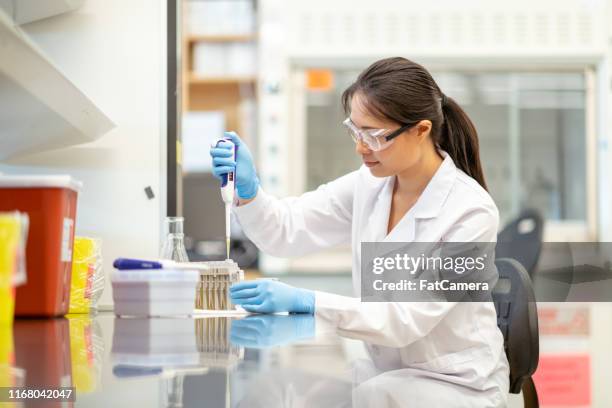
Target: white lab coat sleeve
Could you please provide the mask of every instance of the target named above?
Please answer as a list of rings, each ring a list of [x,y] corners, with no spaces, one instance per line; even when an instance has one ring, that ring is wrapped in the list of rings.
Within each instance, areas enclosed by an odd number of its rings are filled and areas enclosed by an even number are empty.
[[[456,302],[361,302],[359,298],[348,297],[317,291],[315,295],[315,312],[318,317],[337,327],[340,333],[348,337],[355,338],[376,344],[391,347],[405,347],[424,337],[456,306]],[[495,239],[498,222],[497,209],[484,208],[468,212],[454,225],[449,229],[451,233],[445,237],[450,242],[484,242],[488,239]]]
[[[262,251],[273,256],[284,257],[300,256],[343,243],[350,243],[351,236],[352,209],[354,188],[358,176],[356,171],[321,186],[317,189],[297,197],[278,199],[266,193],[260,188],[255,198],[246,205],[235,206],[233,210],[247,237]]]

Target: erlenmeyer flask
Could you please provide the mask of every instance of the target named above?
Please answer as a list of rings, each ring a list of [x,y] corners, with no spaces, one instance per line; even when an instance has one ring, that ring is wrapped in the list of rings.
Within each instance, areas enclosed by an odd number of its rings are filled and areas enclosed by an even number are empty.
[[[162,247],[160,255],[160,258],[180,262],[189,262],[188,257],[185,249],[183,227],[184,217],[167,217],[165,221],[165,226],[166,238]]]

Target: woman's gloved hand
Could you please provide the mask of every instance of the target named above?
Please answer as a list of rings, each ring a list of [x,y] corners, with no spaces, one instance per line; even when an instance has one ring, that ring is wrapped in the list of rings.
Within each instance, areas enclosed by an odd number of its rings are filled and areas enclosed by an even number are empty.
[[[274,313],[279,312],[302,313],[314,314],[315,302],[315,295],[313,291],[294,287],[277,281],[261,279],[263,280],[245,281],[235,284],[230,287],[230,295],[233,303],[242,306],[246,311],[257,313]]]
[[[223,175],[235,170],[235,183],[237,194],[240,199],[250,199],[256,196],[259,186],[259,180],[257,176],[252,156],[248,148],[235,132],[225,132],[224,136],[230,138],[236,147],[236,160],[234,161],[230,158],[231,154],[230,147],[226,145],[222,145],[217,147],[211,147],[210,152],[213,163],[212,171],[214,176],[221,179]]]

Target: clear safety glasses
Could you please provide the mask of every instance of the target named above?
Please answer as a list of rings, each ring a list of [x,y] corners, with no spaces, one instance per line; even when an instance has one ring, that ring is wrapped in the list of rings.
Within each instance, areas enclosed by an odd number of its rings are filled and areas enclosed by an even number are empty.
[[[351,136],[355,143],[362,142],[372,151],[380,151],[386,148],[392,144],[394,139],[406,130],[414,126],[409,124],[403,126],[396,130],[391,132],[387,129],[361,129],[356,126],[349,117],[343,121],[343,125],[346,126]]]

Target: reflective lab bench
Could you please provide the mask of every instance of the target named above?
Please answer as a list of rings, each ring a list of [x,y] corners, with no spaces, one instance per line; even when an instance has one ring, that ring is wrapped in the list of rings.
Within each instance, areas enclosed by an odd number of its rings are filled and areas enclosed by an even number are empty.
[[[8,344],[12,334],[15,360],[3,370],[15,386],[75,387],[77,400],[73,403],[49,403],[44,406],[112,407],[352,407],[414,406],[405,395],[408,378],[379,375],[398,366],[392,355],[375,363],[369,357],[377,353],[377,347],[339,336],[333,327],[308,315],[257,315],[234,317],[162,318],[118,318],[107,312],[94,316],[69,316],[65,318],[38,320],[16,320],[11,333],[3,332],[4,342]]]
[[[350,402],[351,385],[345,379],[346,357],[338,336],[321,333],[315,336],[315,319],[308,315],[284,315],[236,317],[160,318],[118,318],[107,311],[94,316],[70,316],[52,319],[16,319],[12,331],[6,329],[0,335],[4,344],[12,344],[14,355],[8,365],[0,366],[3,376],[11,378],[6,384],[25,387],[75,387],[77,401],[73,403],[48,402],[45,406],[108,407],[204,407],[273,406],[293,401],[298,404],[303,399],[310,406],[326,405],[329,398]]]

